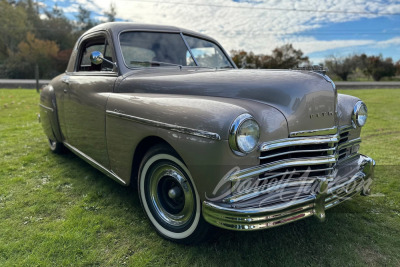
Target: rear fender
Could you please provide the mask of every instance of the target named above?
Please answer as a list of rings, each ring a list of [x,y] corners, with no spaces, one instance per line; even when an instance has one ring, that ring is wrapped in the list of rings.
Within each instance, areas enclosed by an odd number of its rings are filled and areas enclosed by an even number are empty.
[[[45,133],[47,137],[55,141],[62,142],[62,137],[59,126],[57,108],[55,95],[53,85],[48,85],[41,90],[40,99],[40,113],[41,123]]]

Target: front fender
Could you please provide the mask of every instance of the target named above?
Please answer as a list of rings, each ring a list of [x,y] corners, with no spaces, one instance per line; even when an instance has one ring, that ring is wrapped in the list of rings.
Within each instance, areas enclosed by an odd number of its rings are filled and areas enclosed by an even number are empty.
[[[218,134],[219,138],[214,139],[226,140],[228,136],[227,130],[235,117],[248,111],[246,109],[233,104],[221,101],[221,98],[192,96],[152,94],[114,94],[109,97],[107,107],[107,111],[110,115],[113,111],[116,115],[120,114],[123,118],[129,116],[134,120],[142,124],[151,124],[160,128],[164,125],[175,126],[199,131],[199,133],[204,132]]]
[[[243,157],[235,155],[231,150],[227,141],[230,126],[236,117],[244,113],[251,113],[259,123],[261,128],[261,135],[260,142],[288,137],[287,123],[284,116],[274,108],[264,104],[251,101],[216,97],[185,96],[179,95],[140,94],[128,94],[112,94],[109,98],[107,106],[106,127],[107,144],[112,171],[128,183],[131,176],[133,155],[138,144],[148,136],[155,136],[161,138],[171,145],[184,161],[192,175],[201,198],[216,195],[221,191],[226,191],[227,183],[217,189],[218,182],[233,168],[245,168],[259,164],[259,154],[257,150]],[[190,132],[181,131],[179,127],[215,134],[208,137],[194,134]],[[214,138],[217,134],[218,138]]]
[[[355,105],[360,99],[356,97],[348,95],[342,94],[338,94],[338,114],[339,126],[350,125],[352,125],[352,119],[353,109]]]

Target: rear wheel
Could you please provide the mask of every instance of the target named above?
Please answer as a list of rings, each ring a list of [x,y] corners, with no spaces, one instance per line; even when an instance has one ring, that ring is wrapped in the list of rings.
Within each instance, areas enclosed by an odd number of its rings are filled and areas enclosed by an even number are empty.
[[[64,145],[61,143],[53,140],[49,138],[48,141],[50,149],[53,152],[59,154],[64,152]]]
[[[188,244],[199,242],[204,239],[209,229],[209,225],[204,220],[201,215],[201,207],[200,200],[189,171],[173,150],[166,146],[158,146],[149,150],[144,157],[141,164],[140,169],[138,185],[140,199],[146,214],[157,231],[163,237],[176,242]]]

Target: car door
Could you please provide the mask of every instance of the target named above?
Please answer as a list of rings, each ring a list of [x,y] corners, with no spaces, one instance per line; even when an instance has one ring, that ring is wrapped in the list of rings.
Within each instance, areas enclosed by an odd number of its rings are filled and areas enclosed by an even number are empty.
[[[106,105],[109,94],[113,92],[114,84],[117,78],[117,72],[116,68],[113,64],[103,61],[103,63],[98,65],[91,63],[90,58],[91,52],[98,51],[102,53],[105,58],[113,62],[115,58],[112,46],[110,40],[105,32],[100,32],[82,39],[79,48],[77,61],[74,72],[66,74],[63,78],[68,85],[68,87],[65,91],[63,114],[66,126],[66,140],[67,146],[71,146],[78,150],[91,160],[109,169],[109,162],[106,142],[105,127]]]

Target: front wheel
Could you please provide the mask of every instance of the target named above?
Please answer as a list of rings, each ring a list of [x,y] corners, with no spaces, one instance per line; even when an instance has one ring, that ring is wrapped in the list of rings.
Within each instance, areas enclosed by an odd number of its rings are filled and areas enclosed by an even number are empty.
[[[201,215],[201,209],[200,200],[189,171],[173,150],[165,146],[157,146],[148,151],[142,161],[140,168],[138,186],[140,199],[146,214],[157,231],[163,237],[176,242],[187,244],[200,242],[206,235],[209,229],[209,225],[204,220]]]

